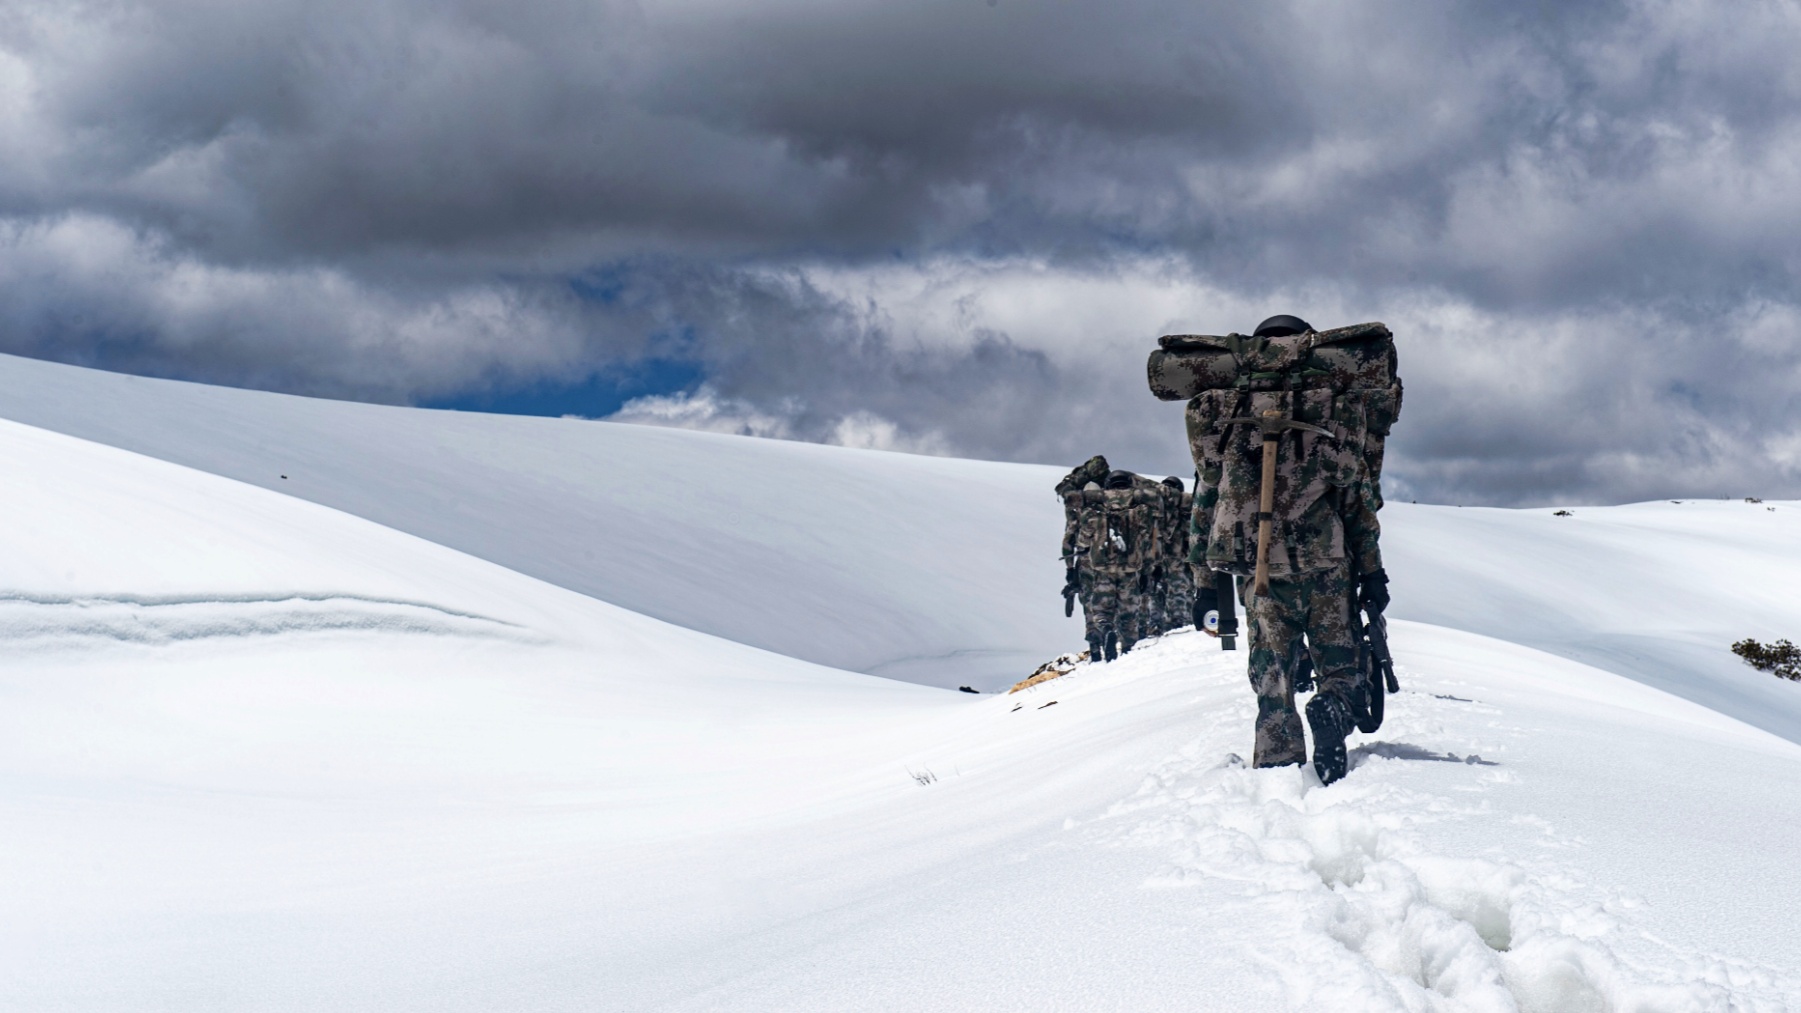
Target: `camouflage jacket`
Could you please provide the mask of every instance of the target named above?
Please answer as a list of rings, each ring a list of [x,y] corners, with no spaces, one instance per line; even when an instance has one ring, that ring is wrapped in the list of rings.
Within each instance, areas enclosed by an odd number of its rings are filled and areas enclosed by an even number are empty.
[[[1110,469],[1103,455],[1096,455],[1074,469],[1057,484],[1056,491],[1059,497],[1063,499],[1065,512],[1065,530],[1062,544],[1061,555],[1067,565],[1074,565],[1073,558],[1080,517],[1080,499],[1071,500],[1069,493],[1079,492],[1090,482],[1103,483]]]
[[[1365,461],[1356,419],[1334,419],[1335,400],[1330,390],[1266,391],[1219,390],[1206,392],[1190,401],[1188,416],[1190,444],[1200,471],[1200,485],[1193,502],[1189,561],[1210,568],[1248,575],[1255,569],[1263,441],[1257,425],[1240,420],[1259,417],[1266,410],[1278,411],[1282,418],[1305,422],[1315,429],[1284,429],[1278,442],[1269,563],[1271,575],[1286,576],[1349,565],[1356,574],[1381,568],[1376,490]]]

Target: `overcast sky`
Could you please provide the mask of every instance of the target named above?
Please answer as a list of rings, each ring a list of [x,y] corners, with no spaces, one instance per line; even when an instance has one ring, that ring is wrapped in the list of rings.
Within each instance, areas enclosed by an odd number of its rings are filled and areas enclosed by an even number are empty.
[[[1097,451],[1140,471],[1187,473],[1179,410],[1147,394],[1143,359],[1159,333],[1246,331],[1274,312],[1298,313],[1320,328],[1380,318],[1396,331],[1408,397],[1388,463],[1390,497],[1462,503],[1608,502],[1686,496],[1801,496],[1801,15],[1795,2],[1280,2],[953,0],[177,0],[141,2],[0,0],[0,350],[155,375],[356,399],[569,413],[973,457],[1071,464]]]

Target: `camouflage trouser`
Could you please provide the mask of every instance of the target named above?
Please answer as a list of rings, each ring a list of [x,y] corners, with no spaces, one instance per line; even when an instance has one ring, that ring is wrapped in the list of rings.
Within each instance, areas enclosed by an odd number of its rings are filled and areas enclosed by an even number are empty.
[[[1195,589],[1188,563],[1183,562],[1168,563],[1168,572],[1164,584],[1163,607],[1163,625],[1165,630],[1179,629],[1192,623],[1192,612],[1195,594]]]
[[[1268,596],[1250,597],[1251,580],[1240,580],[1249,626],[1249,677],[1259,701],[1253,766],[1262,767],[1305,763],[1306,751],[1302,719],[1294,704],[1294,675],[1305,652],[1310,650],[1319,694],[1336,694],[1355,712],[1365,686],[1358,670],[1358,652],[1353,632],[1351,580],[1348,566],[1285,577],[1272,577]]]
[[[1143,574],[1141,589],[1134,583],[1134,610],[1138,620],[1138,634],[1142,639],[1161,635],[1165,630],[1163,610],[1163,588],[1153,572],[1148,571]]]
[[[1116,632],[1120,649],[1127,649],[1139,638],[1137,578],[1135,574],[1094,573],[1083,575],[1083,602],[1086,637],[1091,643],[1104,643],[1108,631]]]

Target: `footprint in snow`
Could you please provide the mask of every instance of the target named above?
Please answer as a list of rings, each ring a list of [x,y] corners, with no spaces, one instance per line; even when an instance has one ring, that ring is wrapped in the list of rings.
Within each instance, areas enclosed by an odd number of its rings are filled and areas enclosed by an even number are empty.
[[[1160,851],[1166,864],[1145,886],[1175,890],[1207,882],[1231,882],[1243,911],[1197,910],[1196,918],[1230,918],[1258,928],[1246,958],[1268,960],[1282,975],[1295,1006],[1302,1009],[1527,1011],[1646,1010],[1672,1013],[1787,1010],[1782,996],[1801,992],[1801,984],[1767,968],[1663,946],[1656,961],[1645,960],[1646,934],[1631,923],[1636,901],[1585,882],[1579,871],[1551,860],[1554,849],[1538,849],[1523,861],[1435,853],[1417,827],[1489,820],[1471,838],[1483,840],[1496,815],[1493,807],[1421,792],[1406,772],[1419,762],[1495,769],[1501,765],[1473,751],[1438,749],[1381,737],[1354,747],[1353,774],[1327,790],[1291,768],[1250,769],[1240,755],[1224,750],[1246,733],[1236,714],[1208,715],[1197,738],[1150,773],[1136,794],[1114,805],[1096,825],[1112,845]],[[1435,724],[1427,709],[1446,706],[1422,694],[1396,699],[1386,731],[1407,736]],[[1489,791],[1512,778],[1484,774],[1471,780],[1477,791]]]

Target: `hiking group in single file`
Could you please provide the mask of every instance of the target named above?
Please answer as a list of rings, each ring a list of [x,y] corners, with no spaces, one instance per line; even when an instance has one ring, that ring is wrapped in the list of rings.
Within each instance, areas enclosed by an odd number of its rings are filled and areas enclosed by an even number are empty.
[[[1169,335],[1160,339],[1147,364],[1150,389],[1161,400],[1186,401],[1185,421],[1196,476],[1190,493],[1179,478],[1155,480],[1111,468],[1097,455],[1057,484],[1065,509],[1066,614],[1081,601],[1091,661],[1111,661],[1140,641],[1188,623],[1235,649],[1236,599],[1246,607],[1249,679],[1258,699],[1253,766],[1262,767],[1307,763],[1306,731],[1312,731],[1314,769],[1327,785],[1347,774],[1346,739],[1354,728],[1370,734],[1381,725],[1385,694],[1397,691],[1383,617],[1389,598],[1379,542],[1380,479],[1385,441],[1401,409],[1402,391],[1392,333],[1379,322],[1318,331],[1293,315],[1267,318],[1249,335]],[[1294,696],[1312,689],[1304,729]]]

